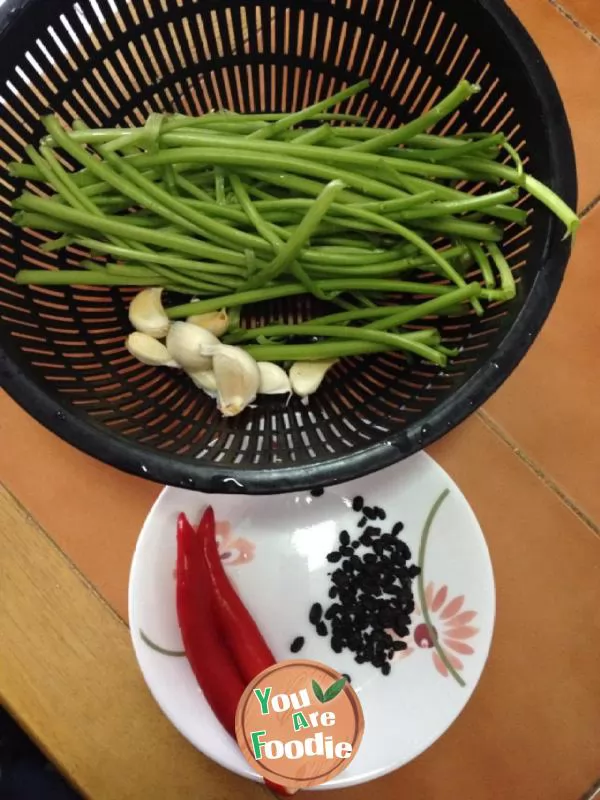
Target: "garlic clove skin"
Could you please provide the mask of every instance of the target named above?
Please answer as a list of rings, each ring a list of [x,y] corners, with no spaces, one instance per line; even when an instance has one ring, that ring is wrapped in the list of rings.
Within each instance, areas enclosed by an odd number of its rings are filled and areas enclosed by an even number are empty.
[[[188,374],[193,383],[210,397],[213,399],[217,398],[218,392],[216,378],[214,372],[211,370],[206,371],[188,372]]]
[[[260,384],[260,372],[256,361],[245,351],[241,348],[227,345],[223,345],[215,352],[213,360],[213,370],[216,380],[218,391],[218,406],[223,416],[230,417],[238,415],[251,403],[255,400]]]
[[[296,395],[302,398],[308,397],[316,392],[320,386],[328,370],[336,363],[337,359],[332,360],[297,362],[292,365],[289,373],[289,377],[292,390]]]
[[[220,346],[219,340],[206,329],[187,322],[174,322],[169,329],[166,341],[166,346],[172,358],[188,372],[206,371],[211,369],[212,355],[215,348]]]
[[[154,366],[160,366],[177,367],[178,365],[172,358],[166,346],[150,335],[139,332],[134,332],[127,337],[126,342],[126,347],[130,354],[143,364]]]
[[[226,309],[197,315],[193,315],[187,318],[188,323],[196,325],[209,331],[215,336],[219,338],[223,336],[228,331],[229,325],[229,317]]]
[[[258,393],[267,395],[288,394],[292,392],[290,381],[286,372],[279,365],[269,362],[257,362],[260,374],[260,381]]]
[[[162,288],[147,288],[138,293],[133,299],[129,307],[129,319],[135,330],[157,339],[165,338],[169,330],[170,321],[165,312],[162,302]]]

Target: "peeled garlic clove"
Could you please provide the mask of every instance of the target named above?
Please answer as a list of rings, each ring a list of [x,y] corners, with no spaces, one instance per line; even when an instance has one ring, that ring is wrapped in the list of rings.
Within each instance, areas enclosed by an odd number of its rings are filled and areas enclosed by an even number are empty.
[[[217,337],[223,336],[227,331],[229,327],[229,317],[226,310],[224,309],[218,311],[210,312],[203,314],[195,315],[188,317],[187,322],[196,325],[209,331]]]
[[[297,362],[293,364],[290,370],[289,375],[292,391],[300,397],[306,397],[315,393],[321,384],[328,370],[335,364],[337,359],[332,360]]]
[[[219,340],[207,330],[187,322],[175,322],[170,327],[166,341],[166,346],[171,356],[188,372],[206,371],[211,369],[213,348],[220,346]]]
[[[216,380],[218,391],[218,405],[223,416],[229,417],[239,415],[256,397],[260,383],[260,373],[257,363],[250,355],[240,348],[227,345],[223,345],[215,352],[213,360],[213,370]]]
[[[142,363],[153,366],[164,366],[177,367],[176,363],[171,357],[165,345],[160,342],[151,336],[144,333],[136,332],[129,335],[126,340],[126,347],[130,354]]]
[[[270,395],[291,393],[291,388],[290,381],[287,374],[282,368],[275,364],[270,362],[258,362],[257,364],[260,374],[259,394],[263,394]]]
[[[157,339],[164,338],[169,330],[170,323],[162,304],[162,288],[147,288],[138,293],[132,301],[129,307],[129,319],[132,325],[137,331]]]
[[[188,372],[188,375],[196,386],[201,389],[211,398],[216,398],[218,393],[216,378],[214,372],[211,370],[206,371]]]

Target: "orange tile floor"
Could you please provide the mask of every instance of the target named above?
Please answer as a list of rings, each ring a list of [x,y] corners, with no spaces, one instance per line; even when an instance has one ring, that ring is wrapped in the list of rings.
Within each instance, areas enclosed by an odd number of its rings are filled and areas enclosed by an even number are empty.
[[[580,208],[583,218],[564,286],[549,320],[538,340],[521,366],[487,405],[483,414],[499,435],[597,532],[600,521],[600,501],[595,482],[600,466],[600,412],[594,398],[598,394],[596,360],[594,344],[600,321],[595,306],[595,289],[600,283],[596,260],[600,241],[600,156],[598,148],[600,133],[600,92],[596,81],[600,67],[600,0],[568,0],[560,4],[554,0],[512,0],[511,4],[542,50],[556,78],[567,109],[575,141],[580,192]]]
[[[564,287],[547,325],[520,367],[484,409],[430,450],[464,489],[488,536],[498,585],[498,622],[491,658],[474,699],[449,736],[405,771],[428,797],[425,765],[432,760],[451,763],[462,758],[461,744],[473,718],[492,717],[516,751],[531,742],[530,726],[535,723],[538,741],[530,756],[530,777],[512,772],[507,753],[503,797],[576,800],[600,774],[600,673],[597,648],[589,648],[600,636],[598,604],[600,580],[600,492],[595,482],[600,474],[600,370],[598,366],[600,271],[597,264],[600,242],[600,0],[509,0],[548,60],[562,93],[573,130],[580,183],[580,209],[583,219]],[[64,444],[31,420],[5,396],[0,394],[0,479],[120,615],[126,616],[127,575],[137,532],[159,488],[103,466]],[[498,756],[491,750],[477,767],[482,786]],[[505,685],[507,675],[513,676],[511,697],[499,697],[496,688]],[[544,722],[558,717],[563,719],[561,731]],[[561,767],[548,762],[548,754],[556,754]]]

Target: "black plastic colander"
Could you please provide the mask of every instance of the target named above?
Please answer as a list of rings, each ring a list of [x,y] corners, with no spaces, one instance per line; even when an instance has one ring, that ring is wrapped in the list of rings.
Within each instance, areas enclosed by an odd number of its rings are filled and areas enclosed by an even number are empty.
[[[345,106],[381,127],[396,125],[422,112],[435,96],[450,91],[462,77],[481,84],[482,92],[439,130],[502,130],[528,161],[527,168],[573,206],[576,202],[576,175],[570,131],[556,86],[538,50],[503,0],[287,0],[272,2],[215,0],[8,0],[0,10],[0,156],[4,166],[43,135],[40,116],[52,109],[69,122],[78,117],[91,125],[141,124],[152,110],[199,114],[222,106],[243,112],[296,110],[367,76],[372,88]],[[165,483],[216,492],[272,493],[319,486],[354,478],[402,459],[447,433],[486,400],[517,365],[539,332],[559,289],[571,247],[558,220],[534,202],[528,228],[511,228],[502,247],[519,283],[519,297],[511,304],[488,310],[483,320],[471,315],[440,324],[446,340],[463,349],[445,372],[427,364],[408,363],[397,353],[339,362],[306,407],[297,399],[266,398],[237,418],[227,420],[183,375],[139,365],[125,351],[129,289],[22,287],[12,281],[17,268],[78,264],[82,254],[69,250],[59,256],[38,250],[45,236],[12,227],[10,202],[24,186],[2,170],[0,181],[0,378],[5,389],[38,420],[78,448],[122,469]]]

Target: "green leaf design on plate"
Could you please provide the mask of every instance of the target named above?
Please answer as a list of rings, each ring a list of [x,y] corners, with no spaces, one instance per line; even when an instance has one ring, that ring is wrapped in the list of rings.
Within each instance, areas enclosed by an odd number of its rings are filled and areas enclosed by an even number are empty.
[[[333,683],[326,691],[324,697],[324,702],[326,703],[331,701],[337,697],[343,690],[347,680],[344,676],[342,678]]]
[[[176,658],[185,657],[185,651],[175,651],[166,649],[153,642],[144,632],[141,628],[139,631],[140,637],[145,644],[153,650],[163,655],[171,657],[178,657]]]
[[[433,505],[428,515],[422,532],[419,550],[418,565],[421,571],[417,579],[418,594],[423,616],[435,648],[440,659],[454,679],[461,687],[465,687],[466,683],[453,666],[439,641],[432,623],[430,612],[427,606],[425,592],[425,556],[429,537],[434,520],[440,508],[450,493],[449,488],[442,492]]]
[[[313,679],[312,684],[313,693],[319,702],[324,703],[325,701],[325,697],[324,693],[317,681]]]

